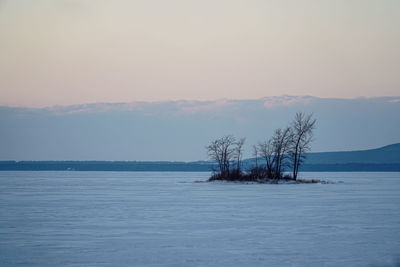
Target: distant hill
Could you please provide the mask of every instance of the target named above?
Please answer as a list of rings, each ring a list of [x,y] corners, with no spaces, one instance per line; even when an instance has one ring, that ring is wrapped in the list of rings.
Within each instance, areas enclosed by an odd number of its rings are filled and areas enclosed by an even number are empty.
[[[400,170],[400,143],[396,143],[379,148],[366,150],[331,152],[325,152],[307,153],[307,156],[302,168],[303,171],[345,171],[358,170],[362,171],[385,170],[390,170],[395,171]],[[255,160],[254,158],[245,160],[246,167],[254,164]]]
[[[307,156],[306,164],[337,164],[360,163],[387,164],[391,164],[396,163],[400,164],[400,143],[394,144],[375,149],[354,151],[332,152],[309,153]]]
[[[0,161],[0,171],[10,171],[14,170],[27,171],[189,171],[212,171],[213,163],[208,161],[186,162],[150,161],[145,162],[131,161]],[[368,150],[354,151],[332,152],[308,153],[306,163],[302,166],[301,171],[396,171],[400,171],[400,143],[397,143],[379,148]],[[248,168],[255,164],[255,158],[244,160],[244,167]],[[263,159],[258,159],[261,164]]]

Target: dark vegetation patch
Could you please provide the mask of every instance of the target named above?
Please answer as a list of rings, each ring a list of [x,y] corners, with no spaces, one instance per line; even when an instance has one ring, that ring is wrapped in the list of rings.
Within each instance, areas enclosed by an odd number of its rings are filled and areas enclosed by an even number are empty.
[[[280,178],[274,178],[262,177],[258,176],[253,173],[249,172],[245,173],[237,172],[239,171],[235,170],[231,174],[227,175],[222,175],[219,173],[214,173],[208,180],[204,181],[194,181],[198,183],[203,182],[213,182],[220,181],[233,182],[248,183],[273,184],[332,184],[332,182],[316,179],[294,179],[289,175],[284,175]]]

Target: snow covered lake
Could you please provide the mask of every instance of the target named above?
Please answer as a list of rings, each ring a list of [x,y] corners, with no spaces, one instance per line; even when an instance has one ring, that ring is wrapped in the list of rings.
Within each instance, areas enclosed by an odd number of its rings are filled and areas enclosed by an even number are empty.
[[[210,173],[158,172],[0,172],[0,266],[23,265],[50,266],[276,266],[400,266],[400,173],[302,173],[301,177],[322,179],[338,182],[334,184],[310,184],[288,185],[212,183],[194,183],[195,180],[206,180]]]

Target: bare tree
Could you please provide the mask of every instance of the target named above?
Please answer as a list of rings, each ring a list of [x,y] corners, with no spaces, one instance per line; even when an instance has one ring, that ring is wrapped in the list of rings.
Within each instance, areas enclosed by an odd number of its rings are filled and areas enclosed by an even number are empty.
[[[206,147],[208,158],[209,158],[214,161],[218,164],[219,172],[223,173],[223,163],[221,149],[219,144],[219,140],[218,139],[213,141],[207,146]],[[214,171],[216,170],[213,167]]]
[[[231,163],[235,153],[235,149],[233,146],[235,143],[235,139],[232,135],[228,135],[221,138],[217,139],[213,141],[206,147],[209,158],[217,162],[219,169],[221,175],[229,175],[230,167],[230,163]]]
[[[281,128],[277,129],[274,134],[272,138],[272,143],[274,154],[274,171],[273,175],[276,176],[273,178],[280,178],[282,177],[282,173],[284,170],[285,165],[288,155],[288,154],[293,137],[292,132],[290,127],[286,127],[286,128],[282,130]]]
[[[297,180],[298,171],[300,166],[306,157],[304,153],[310,151],[310,144],[313,139],[313,131],[315,127],[316,121],[311,114],[306,115],[305,113],[301,112],[297,112],[294,119],[291,124],[291,130],[293,134],[293,140],[291,144],[290,152],[292,157],[293,171],[293,178]]]
[[[274,154],[275,150],[272,143],[272,139],[267,140],[269,141],[265,141],[258,144],[258,149],[260,153],[261,156],[265,159],[266,165],[265,165],[267,173],[268,178],[270,178],[272,177],[274,160]]]
[[[316,122],[311,113],[307,115],[302,112],[298,112],[289,127],[283,128],[278,128],[270,139],[253,146],[253,156],[255,156],[256,166],[248,172],[242,172],[243,147],[246,139],[242,138],[237,141],[233,135],[227,135],[213,141],[206,147],[209,158],[215,161],[219,167],[214,169],[215,172],[209,180],[221,180],[260,181],[260,179],[277,179],[286,178],[283,175],[284,170],[289,166],[293,168],[293,179],[297,179],[299,169],[305,158],[306,152],[310,151],[310,144],[313,139],[313,132]],[[260,156],[265,159],[265,166],[259,166],[258,157]]]
[[[243,146],[245,142],[246,138],[242,138],[240,139],[235,144],[235,154],[237,166],[238,173],[239,172],[241,171],[241,163],[243,155]]]

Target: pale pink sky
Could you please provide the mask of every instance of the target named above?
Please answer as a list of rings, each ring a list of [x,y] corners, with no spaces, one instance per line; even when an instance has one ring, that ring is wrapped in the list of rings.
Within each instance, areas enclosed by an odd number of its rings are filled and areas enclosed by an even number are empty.
[[[37,106],[63,105],[94,102],[118,102],[190,99],[197,100],[226,98],[245,99],[284,94],[295,95],[312,95],[321,97],[400,96],[400,0],[334,0],[275,1],[247,0],[205,0],[201,1],[179,0],[114,1],[96,0],[0,0],[0,105]]]

